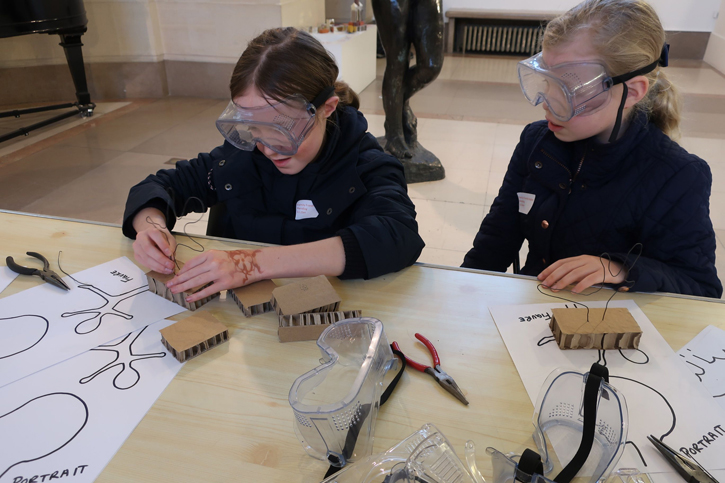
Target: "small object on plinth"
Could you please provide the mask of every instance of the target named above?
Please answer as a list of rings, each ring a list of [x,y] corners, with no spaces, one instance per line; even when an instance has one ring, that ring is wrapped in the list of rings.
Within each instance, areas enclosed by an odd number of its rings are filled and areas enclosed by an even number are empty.
[[[445,178],[445,170],[439,159],[431,152],[423,147],[420,143],[416,142],[410,149],[412,153],[412,158],[404,157],[399,159],[404,166],[406,181],[408,183],[414,183],[441,180]],[[387,142],[384,136],[376,138],[384,150]]]
[[[278,316],[294,315],[303,313],[320,312],[334,312],[339,310],[341,300],[325,275],[300,280],[274,289],[271,303]]]
[[[324,330],[331,325],[342,320],[359,317],[361,316],[361,310],[354,310],[350,311],[342,311],[300,314],[279,316],[279,322],[278,335],[280,342],[302,341],[309,340],[317,340]]]
[[[227,327],[219,321],[209,312],[200,312],[160,330],[163,344],[179,362],[184,362],[201,354],[229,340],[229,335]]]
[[[552,310],[552,318],[549,325],[560,349],[598,349],[602,350],[625,349],[637,349],[643,332],[627,308],[590,308],[558,308]]]
[[[250,317],[272,311],[273,310],[271,302],[273,290],[278,287],[272,280],[264,280],[228,291],[229,296],[235,301],[246,317]]]
[[[182,292],[178,293],[174,293],[165,285],[177,274],[164,274],[153,271],[146,273],[150,291],[191,311],[194,311],[220,295],[218,292],[194,302],[187,302],[186,298],[211,285],[211,283]],[[179,262],[180,268],[183,266],[183,263]]]

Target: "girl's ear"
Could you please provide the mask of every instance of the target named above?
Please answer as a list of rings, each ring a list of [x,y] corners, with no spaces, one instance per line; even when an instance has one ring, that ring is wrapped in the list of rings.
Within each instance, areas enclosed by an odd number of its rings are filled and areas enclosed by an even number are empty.
[[[647,94],[649,87],[649,80],[644,76],[637,76],[627,81],[628,93],[624,108],[628,108],[632,107],[642,100]]]
[[[325,118],[328,118],[335,111],[340,100],[338,96],[332,96],[323,104],[322,109]]]

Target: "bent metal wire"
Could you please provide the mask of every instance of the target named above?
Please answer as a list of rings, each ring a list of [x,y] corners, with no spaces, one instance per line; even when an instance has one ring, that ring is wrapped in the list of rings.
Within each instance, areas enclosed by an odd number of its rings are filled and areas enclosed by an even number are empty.
[[[248,107],[238,106],[232,99],[216,122],[217,128],[227,141],[238,148],[247,151],[252,151],[258,142],[281,155],[290,156],[295,154],[313,126],[317,110],[334,92],[334,87],[326,87],[311,103],[301,95],[293,95],[281,101],[255,107]]]

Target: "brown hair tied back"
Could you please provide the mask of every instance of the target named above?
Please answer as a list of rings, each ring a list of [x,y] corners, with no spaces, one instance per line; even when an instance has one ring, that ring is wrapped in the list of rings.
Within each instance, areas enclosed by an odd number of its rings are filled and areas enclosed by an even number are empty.
[[[660,57],[665,40],[665,33],[658,16],[653,8],[644,0],[586,0],[547,24],[542,43],[543,48],[553,48],[571,41],[578,32],[587,31],[593,46],[607,68],[609,75],[616,76],[639,69],[655,61]],[[679,135],[681,101],[677,90],[669,80],[661,66],[646,75],[650,84],[648,93],[633,109],[647,112],[652,123],[673,139],[677,139]]]
[[[230,83],[231,98],[233,99],[245,93],[249,88],[254,87],[262,94],[276,100],[282,100],[297,93],[311,102],[325,87],[334,86],[336,95],[340,98],[338,109],[349,106],[359,109],[359,97],[345,82],[337,81],[339,70],[334,60],[319,41],[307,33],[288,27],[267,30],[250,42],[234,68]]]

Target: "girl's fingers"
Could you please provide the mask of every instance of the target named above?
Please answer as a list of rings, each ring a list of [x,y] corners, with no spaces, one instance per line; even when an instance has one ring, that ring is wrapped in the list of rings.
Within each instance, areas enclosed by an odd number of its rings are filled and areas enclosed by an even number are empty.
[[[573,293],[580,293],[590,287],[594,285],[602,282],[600,274],[595,272],[586,277],[577,284],[572,290]]]
[[[200,291],[187,297],[186,302],[193,302],[197,301],[225,289],[214,283],[211,284],[211,285]]]
[[[157,230],[147,230],[148,237],[158,248],[166,257],[170,259],[173,255],[173,251],[170,244],[170,238],[174,238],[161,231]]]
[[[214,275],[209,270],[209,266],[202,264],[187,270],[187,265],[184,265],[183,269],[170,281],[167,284],[168,287],[173,287],[172,291],[174,293],[197,287],[202,284],[192,285],[188,285],[194,280],[200,277],[209,278],[204,283],[214,280]]]
[[[160,273],[171,273],[173,270],[173,263],[160,252],[156,246],[143,237],[139,237],[134,243],[134,250],[136,259],[145,266]]]
[[[585,266],[576,266],[572,267],[570,271],[564,274],[551,288],[554,290],[560,290],[572,284],[581,280],[591,274],[591,267]]]
[[[210,250],[204,253],[198,255],[192,258],[186,262],[180,271],[179,275],[185,274],[187,272],[195,268],[204,264],[209,261],[213,251]]]

